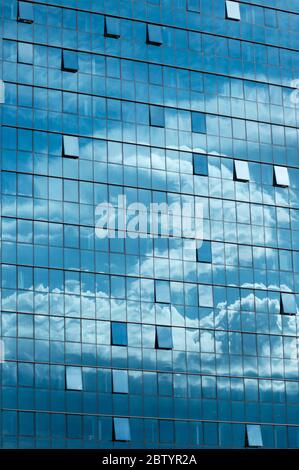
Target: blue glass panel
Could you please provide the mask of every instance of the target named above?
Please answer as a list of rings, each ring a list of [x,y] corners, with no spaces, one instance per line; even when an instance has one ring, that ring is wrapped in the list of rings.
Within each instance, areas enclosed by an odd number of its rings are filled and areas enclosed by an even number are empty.
[[[113,370],[112,374],[113,382],[113,392],[116,393],[120,393],[125,394],[129,393],[128,378],[128,372],[124,370]]]
[[[212,263],[212,257],[211,242],[206,240],[203,240],[201,245],[197,250],[197,261],[204,263]]]
[[[127,332],[127,327],[126,323],[116,322],[112,322],[111,325],[111,340],[113,345],[123,346],[127,346],[128,345]]]
[[[206,156],[204,155],[199,155],[193,154],[194,174],[204,176],[208,176],[208,161]]]
[[[162,30],[161,26],[153,25],[147,25],[147,42],[148,44],[157,45],[157,46],[162,45],[163,41],[162,36]]]
[[[157,348],[162,349],[172,349],[173,347],[172,332],[171,327],[167,327],[160,326],[156,327],[156,340]]]
[[[120,20],[117,18],[109,17],[105,17],[105,36],[108,37],[115,38],[119,38],[120,36]]]
[[[66,388],[69,390],[83,390],[82,373],[82,369],[79,367],[66,367]]]
[[[205,114],[196,112],[192,112],[192,131],[196,133],[206,133],[206,118]]]
[[[18,43],[18,62],[20,63],[29,64],[33,64],[33,46],[32,44],[22,43]]]
[[[129,441],[131,440],[131,436],[130,425],[129,419],[125,418],[115,418],[113,419],[114,427],[114,437],[116,441]]]
[[[156,281],[155,284],[155,300],[156,302],[165,303],[170,303],[170,286],[168,281]]]
[[[165,123],[164,108],[156,106],[150,106],[150,124],[151,126],[160,127],[165,127]]]
[[[62,70],[70,72],[77,72],[79,67],[78,64],[78,56],[77,52],[70,51],[66,50],[62,50]]]
[[[33,5],[29,3],[20,1],[18,3],[18,21],[26,23],[33,23],[34,19]]]

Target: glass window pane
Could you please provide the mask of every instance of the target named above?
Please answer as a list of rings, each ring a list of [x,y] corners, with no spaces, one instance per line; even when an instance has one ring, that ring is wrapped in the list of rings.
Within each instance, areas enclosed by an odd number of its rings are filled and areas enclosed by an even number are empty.
[[[213,295],[212,286],[200,285],[198,286],[199,302],[199,306],[206,307],[213,307]]]
[[[157,348],[162,349],[171,349],[173,348],[173,344],[171,327],[162,327],[158,326],[160,327],[156,327],[156,344]]]
[[[247,441],[246,443],[248,447],[263,447],[263,443],[260,425],[246,425],[246,435]]]
[[[187,8],[189,11],[200,12],[200,0],[187,0]]]
[[[116,441],[129,441],[131,440],[131,436],[129,419],[127,418],[115,418],[113,419],[114,427],[114,437]]]
[[[192,112],[192,131],[196,133],[206,133],[206,118],[205,114],[197,112]]]
[[[21,2],[19,2],[18,5],[18,21],[26,23],[33,23],[34,19],[33,9],[33,5],[29,3]]]
[[[66,157],[75,158],[79,158],[79,141],[78,137],[72,136],[63,136],[63,155]]]
[[[156,281],[155,284],[155,301],[159,303],[170,303],[170,286],[168,281]]]
[[[235,160],[234,163],[235,176],[235,180],[240,181],[250,181],[249,169],[248,162]]]
[[[194,173],[195,175],[208,176],[208,161],[206,156],[204,155],[194,155],[193,153],[193,159]]]
[[[77,72],[78,70],[78,56],[76,52],[64,50],[62,52],[62,68],[64,71],[73,72]]]
[[[111,339],[112,345],[124,346],[128,346],[127,333],[127,327],[126,323],[116,322],[112,322],[111,327],[112,338]]]
[[[226,0],[226,15],[228,19],[232,19],[235,20],[240,21],[241,18],[240,13],[240,6],[238,2],[234,1]]]
[[[212,263],[212,257],[211,246],[211,242],[206,240],[203,240],[201,245],[197,250],[197,260],[198,262],[207,263]]]
[[[296,299],[294,294],[290,294],[282,293],[281,296],[281,312],[287,315],[296,315],[297,313],[297,308]]]
[[[117,18],[110,17],[106,17],[105,20],[105,36],[108,37],[115,38],[119,38],[120,36],[120,20]]]
[[[120,393],[125,394],[129,393],[128,380],[128,372],[123,370],[113,370],[112,376],[113,380],[113,392],[116,393]]]
[[[18,62],[20,63],[29,64],[33,64],[33,45],[31,44],[22,43],[18,43]]]
[[[162,40],[162,30],[161,26],[153,25],[147,25],[147,42],[148,44],[157,45],[161,45],[163,41]]]
[[[150,106],[150,124],[151,126],[160,127],[165,127],[165,123],[164,108],[156,106]]]
[[[274,166],[274,184],[277,186],[288,187],[290,184],[288,170],[286,167]]]
[[[79,367],[67,367],[66,370],[66,388],[69,390],[83,390],[82,375],[82,369]]]

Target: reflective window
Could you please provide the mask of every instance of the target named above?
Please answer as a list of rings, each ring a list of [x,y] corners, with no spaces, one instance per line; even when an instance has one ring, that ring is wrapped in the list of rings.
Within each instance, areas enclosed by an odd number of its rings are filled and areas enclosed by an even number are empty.
[[[63,136],[63,155],[64,157],[75,158],[79,158],[80,154],[79,149],[79,141],[78,137],[72,136]]]
[[[105,35],[106,37],[115,38],[119,38],[120,36],[120,21],[118,18],[110,17],[105,17]]]
[[[170,286],[168,281],[155,281],[155,301],[158,303],[170,303]]]
[[[288,168],[279,166],[274,166],[274,183],[276,186],[289,187],[290,183],[289,179]]]
[[[150,124],[151,126],[160,127],[165,127],[165,121],[164,108],[156,106],[150,106]]]
[[[261,426],[259,425],[246,425],[246,446],[249,447],[263,447],[263,441],[261,431]]]
[[[229,19],[237,20],[238,22],[241,18],[240,13],[240,6],[238,2],[234,1],[226,0],[226,17]]]
[[[283,293],[281,295],[281,312],[287,315],[296,315],[297,313],[297,307],[295,294],[291,294]]]
[[[62,70],[70,72],[77,72],[79,67],[78,66],[78,54],[75,52],[66,50],[62,50]]]
[[[19,3],[18,1],[18,21],[26,23],[33,23],[34,19],[33,5],[29,3],[20,1]]]
[[[198,287],[199,302],[199,306],[204,307],[213,307],[213,295],[212,286],[200,285]]]
[[[113,418],[114,438],[114,440],[119,441],[131,441],[130,423],[128,418]]]
[[[18,62],[20,63],[29,64],[33,64],[33,46],[34,45],[30,44],[19,42],[18,45]]]
[[[250,181],[249,169],[248,162],[244,161],[235,160],[234,163],[234,174],[235,180],[239,181],[243,181],[245,182]]]
[[[193,159],[194,173],[195,175],[208,176],[208,161],[207,156],[198,154],[193,154]]]
[[[113,392],[116,393],[126,394],[129,393],[128,378],[128,372],[124,370],[113,370],[112,374],[113,386]]]
[[[66,367],[66,386],[67,390],[83,390],[82,375],[82,369],[79,367]]]
[[[211,242],[206,240],[203,240],[201,245],[197,250],[197,261],[199,262],[208,263],[212,263],[212,259]]]
[[[205,114],[197,112],[192,112],[192,131],[196,133],[206,133],[206,118]]]
[[[126,323],[116,322],[112,322],[111,325],[111,341],[112,345],[122,346],[126,346],[128,345],[127,332],[127,325]]]
[[[162,30],[161,26],[153,25],[147,25],[147,43],[149,44],[156,45],[160,45],[163,43],[162,36]]]
[[[200,12],[200,0],[187,0],[187,9],[190,11],[196,12]]]
[[[156,347],[159,349],[172,349],[173,347],[172,332],[171,327],[157,326],[156,329]]]

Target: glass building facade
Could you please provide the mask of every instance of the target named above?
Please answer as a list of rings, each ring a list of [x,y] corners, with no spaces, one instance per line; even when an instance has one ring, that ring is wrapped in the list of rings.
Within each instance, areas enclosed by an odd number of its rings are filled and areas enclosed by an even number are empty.
[[[298,297],[299,293],[299,93],[299,4],[297,0],[48,0],[31,1],[1,0],[1,77],[5,85],[5,101],[1,106],[1,337],[5,354],[1,366],[1,448],[188,448],[299,447]],[[204,243],[188,237],[99,238],[96,233],[96,207],[102,203],[115,203],[121,194],[131,203],[200,203],[203,207]]]

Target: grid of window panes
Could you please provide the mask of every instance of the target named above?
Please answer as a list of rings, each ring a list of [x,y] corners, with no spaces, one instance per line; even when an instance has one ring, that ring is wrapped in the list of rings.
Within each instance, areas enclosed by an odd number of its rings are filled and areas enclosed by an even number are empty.
[[[296,0],[241,1],[211,0],[172,0],[146,0],[111,1],[45,0],[34,1],[0,0],[2,18],[1,77],[5,83],[5,103],[1,105],[1,334],[6,356],[1,366],[1,447],[6,448],[128,448],[299,447],[299,321],[299,96],[297,86],[299,59],[299,10]],[[107,202],[115,204],[119,196],[126,196],[128,203],[157,204],[203,204],[204,242],[188,238],[137,238],[101,239],[96,236],[96,205]]]

